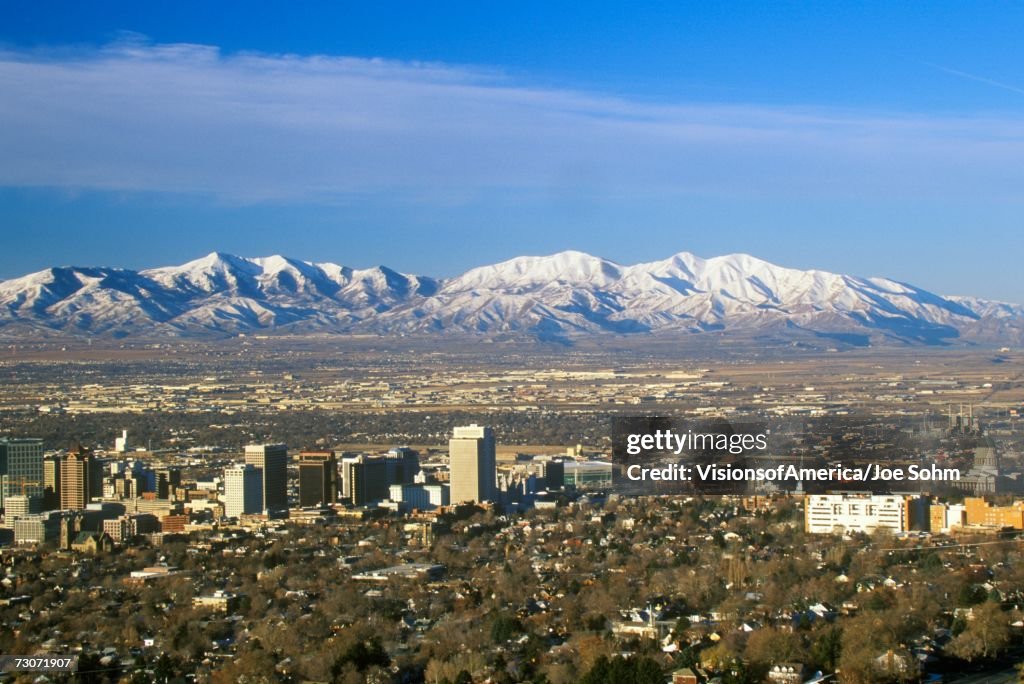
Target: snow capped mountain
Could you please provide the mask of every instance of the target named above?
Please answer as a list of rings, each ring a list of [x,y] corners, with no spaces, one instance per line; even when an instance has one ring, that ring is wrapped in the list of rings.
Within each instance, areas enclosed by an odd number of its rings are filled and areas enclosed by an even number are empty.
[[[545,257],[519,257],[497,264],[475,268],[447,282],[445,289],[452,292],[480,289],[520,289],[524,291],[569,285],[599,288],[608,287],[621,277],[623,268],[607,260],[576,251],[566,251]]]
[[[384,267],[358,270],[332,264],[315,264],[279,256],[251,259],[220,253],[214,253],[182,265],[138,271],[102,268],[53,268],[0,283],[0,331],[6,326],[41,327],[60,331],[122,335],[154,331],[173,333],[227,333],[287,327],[303,330],[342,330],[416,296],[435,293],[437,285],[432,279],[401,274]]]
[[[1007,343],[1024,339],[1024,307],[966,297],[943,297],[899,281],[784,268],[742,253],[705,259],[683,252],[661,261],[627,266],[579,252],[569,251],[542,257],[522,257],[474,269],[446,281],[396,272],[384,266],[361,270],[329,263],[316,263],[279,256],[244,258],[216,252],[183,265],[137,271],[109,268],[53,268],[0,283],[0,333],[46,330],[87,334],[228,334],[256,330],[300,332],[528,334],[547,338],[599,332],[634,333],[725,331],[797,333],[847,340],[887,339],[928,344],[958,339]]]

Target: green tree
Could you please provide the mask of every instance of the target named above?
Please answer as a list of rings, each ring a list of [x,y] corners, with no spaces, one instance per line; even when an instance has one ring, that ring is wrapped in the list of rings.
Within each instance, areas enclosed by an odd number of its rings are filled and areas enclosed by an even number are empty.
[[[840,658],[842,646],[842,630],[834,626],[822,631],[815,640],[811,648],[811,656],[814,663],[825,671],[834,671]]]
[[[522,632],[522,626],[518,619],[505,613],[498,613],[493,619],[491,623],[490,636],[493,643],[498,644],[502,644],[510,640],[517,634]]]
[[[648,657],[636,657],[624,658],[617,656],[609,659],[605,656],[601,656],[580,680],[580,684],[662,684],[664,675],[658,663]]]
[[[982,585],[967,583],[962,585],[958,594],[958,605],[962,607],[970,607],[980,604],[988,598],[987,592]]]

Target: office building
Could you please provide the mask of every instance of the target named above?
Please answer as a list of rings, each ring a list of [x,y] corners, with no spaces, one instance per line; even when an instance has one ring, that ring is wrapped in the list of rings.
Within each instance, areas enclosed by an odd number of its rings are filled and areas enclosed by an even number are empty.
[[[251,464],[247,463],[233,466],[225,469],[224,474],[225,493],[224,512],[226,517],[238,517],[244,514],[258,514],[264,510],[263,494],[264,490],[264,480],[262,471]]]
[[[245,446],[245,463],[253,466],[260,471],[262,480],[262,493],[263,509],[269,513],[284,511],[288,510],[287,482],[287,469],[288,457],[286,444],[260,444]]]
[[[410,484],[415,482],[416,475],[420,473],[419,453],[408,447],[396,447],[389,450],[385,456],[387,472],[388,485],[401,484]]]
[[[965,521],[967,525],[1001,528],[1011,528],[1019,530],[1024,529],[1024,502],[1018,501],[1008,505],[996,505],[981,497],[966,497],[963,504],[965,515]]]
[[[543,478],[544,488],[548,490],[560,490],[563,488],[565,479],[565,465],[564,461],[559,459],[546,462],[543,472]]]
[[[159,521],[155,516],[148,514],[122,515],[116,518],[103,520],[101,526],[102,531],[111,537],[114,542],[121,543],[138,535],[149,534],[161,531],[161,526]]]
[[[61,461],[60,475],[61,497],[61,508],[67,510],[83,510],[99,492],[94,490],[94,485],[98,468],[90,451],[77,444],[72,447]]]
[[[958,528],[962,528],[967,525],[967,513],[965,504],[957,504],[935,503],[930,506],[930,522],[929,529],[933,534],[946,533],[950,532]]]
[[[359,456],[344,458],[342,462],[343,486],[343,497],[347,499],[354,505],[363,506],[386,499],[389,495],[389,484],[387,474],[388,469],[385,458],[363,454]]]
[[[915,529],[927,530],[930,520],[930,506],[926,497],[885,494],[877,495],[862,493],[843,493],[839,494],[814,494],[805,496],[805,528],[808,533],[817,534],[848,533],[856,532],[869,534],[879,529],[886,529],[894,533],[905,532]]]
[[[61,509],[61,469],[62,459],[60,455],[53,455],[45,458],[43,464],[43,480],[44,484],[43,505],[43,510],[48,511]]]
[[[20,544],[40,544],[59,540],[61,530],[60,526],[61,520],[60,514],[56,512],[50,512],[37,515],[30,515],[16,520],[13,524],[15,543]]]
[[[19,495],[10,495],[5,500],[5,518],[8,525],[18,519],[38,514],[42,512],[42,497]]]
[[[560,490],[564,487],[565,475],[564,459],[548,456],[539,456],[525,459],[525,462],[516,462],[511,471],[516,474],[534,475],[537,479],[537,487],[549,491]]]
[[[37,498],[41,503],[44,492],[43,453],[42,440],[31,438],[1,438],[0,443],[0,508],[4,508],[6,496],[19,495]]]
[[[123,430],[120,437],[115,438],[115,444],[114,451],[118,453],[125,453],[128,449],[128,434],[127,430]]]
[[[456,427],[449,444],[450,496],[452,503],[495,501],[496,477],[496,466],[495,439],[491,428],[474,424],[466,427]]]
[[[337,461],[334,451],[323,452],[304,452],[300,453],[299,472],[299,500],[300,507],[306,507],[327,505],[335,503],[337,498]]]
[[[399,509],[405,512],[414,510],[425,511],[434,510],[442,506],[448,506],[450,502],[448,485],[440,484],[425,485],[421,484],[392,484],[389,488],[389,500],[402,504]]]
[[[181,474],[179,468],[168,468],[155,472],[156,493],[159,499],[168,499],[173,497],[174,489],[181,487]]]

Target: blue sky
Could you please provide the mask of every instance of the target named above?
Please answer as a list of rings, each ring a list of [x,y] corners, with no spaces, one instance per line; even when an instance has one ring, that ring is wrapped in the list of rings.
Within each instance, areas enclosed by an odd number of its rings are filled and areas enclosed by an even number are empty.
[[[361,267],[381,263],[406,271],[444,276],[511,256],[578,249],[630,264],[687,250],[705,256],[744,251],[783,265],[895,277],[941,292],[1024,301],[1018,261],[1024,252],[1024,48],[1024,3],[839,3],[530,3],[52,3],[4,2],[0,12],[0,279],[61,263],[143,267],[183,262],[217,249],[252,256],[276,253]]]

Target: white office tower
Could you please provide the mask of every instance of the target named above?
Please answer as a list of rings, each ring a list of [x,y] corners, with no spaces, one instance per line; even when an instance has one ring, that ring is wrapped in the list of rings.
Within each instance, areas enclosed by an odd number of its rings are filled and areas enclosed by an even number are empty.
[[[115,452],[120,453],[126,453],[128,446],[128,435],[127,430],[122,430],[122,436],[115,438]]]
[[[6,520],[9,527],[15,520],[37,514],[42,512],[42,502],[41,497],[20,495],[10,495],[5,500],[5,510]]]
[[[287,467],[288,459],[287,448],[285,444],[259,444],[245,446],[245,463],[252,465],[261,472],[262,480],[262,496],[263,506],[268,513],[286,511],[288,507],[287,484]]]
[[[456,427],[449,444],[450,498],[453,503],[494,501],[496,497],[496,462],[494,434],[492,428],[474,425],[463,427]]]
[[[261,471],[250,464],[238,464],[224,470],[225,496],[225,517],[238,517],[243,514],[256,514],[263,511],[263,480]]]

